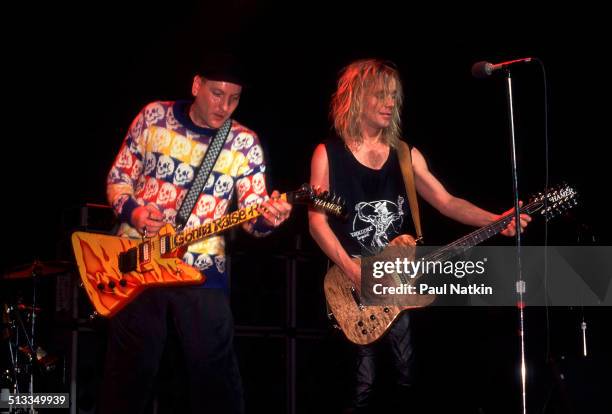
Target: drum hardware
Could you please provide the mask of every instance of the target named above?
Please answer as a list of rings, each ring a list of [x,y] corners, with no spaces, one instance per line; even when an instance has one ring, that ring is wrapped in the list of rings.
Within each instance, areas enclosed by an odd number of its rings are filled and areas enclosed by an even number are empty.
[[[36,260],[32,263],[15,267],[2,276],[1,281],[11,283],[15,281],[31,279],[32,283],[30,303],[24,303],[21,298],[15,303],[4,303],[2,307],[2,316],[0,328],[0,336],[2,349],[5,341],[10,359],[8,368],[2,371],[0,377],[5,384],[10,384],[10,390],[14,393],[34,393],[34,375],[51,373],[57,369],[59,357],[49,353],[37,343],[37,317],[45,310],[37,304],[37,281],[41,277],[55,276],[66,272],[74,268],[74,263],[62,261],[48,261],[44,262]]]

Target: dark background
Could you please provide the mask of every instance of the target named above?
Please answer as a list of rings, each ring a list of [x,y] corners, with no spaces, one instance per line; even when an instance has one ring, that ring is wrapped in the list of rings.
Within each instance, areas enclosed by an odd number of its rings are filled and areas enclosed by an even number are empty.
[[[236,1],[111,4],[19,6],[19,10],[7,10],[5,18],[19,24],[2,28],[6,42],[4,85],[10,97],[4,121],[5,190],[2,203],[5,233],[0,269],[5,272],[33,260],[71,259],[65,247],[77,207],[87,203],[105,203],[105,178],[131,120],[147,102],[190,97],[192,62],[206,49],[229,49],[245,57],[252,80],[234,117],[259,133],[268,157],[269,189],[291,190],[308,181],[310,155],[318,142],[329,135],[328,104],[340,68],[356,58],[379,57],[394,60],[400,68],[405,90],[404,138],[423,152],[431,169],[451,192],[498,213],[513,205],[506,93],[504,78],[474,79],[469,72],[473,62],[484,60],[496,62],[533,55],[544,61],[549,81],[549,168],[551,185],[565,179],[581,193],[581,206],[567,218],[558,219],[548,227],[550,244],[611,243],[606,198],[609,161],[608,102],[610,79],[604,63],[608,50],[603,11],[587,5],[566,6],[512,2],[494,10],[491,3],[466,6],[394,4],[383,2],[331,4]],[[284,228],[268,240],[256,243],[240,234],[231,236],[230,251],[234,253],[233,302],[237,325],[285,326],[283,259],[297,245],[304,256],[298,277],[298,307],[303,310],[297,328],[312,328],[323,334],[298,342],[298,407],[315,407],[321,395],[339,400],[347,388],[350,348],[326,326],[320,286],[325,262],[308,235],[305,209],[298,207]],[[516,314],[511,310],[492,310],[472,324],[472,310],[446,313],[439,309],[421,313],[421,324],[431,342],[423,341],[424,354],[439,371],[426,377],[444,393],[460,384],[469,389],[466,406],[474,407],[482,400],[478,386],[468,387],[473,376],[497,389],[505,389],[504,398],[512,401]],[[537,64],[518,66],[513,70],[521,198],[545,187],[544,90],[542,72]],[[240,337],[236,341],[251,407],[274,406],[266,396],[262,382],[281,393],[276,405],[284,410],[284,331],[278,338]],[[532,322],[534,356],[549,344],[545,339],[551,331],[553,347],[565,349],[580,383],[602,386],[603,375],[592,367],[609,364],[609,351],[582,361],[577,350],[579,309],[555,309],[552,314],[560,329],[547,331],[544,310],[536,310]],[[470,230],[445,218],[423,205],[424,231],[430,244],[445,244]],[[470,367],[474,350],[464,339],[476,335],[488,338],[499,352],[479,353],[483,367],[499,360],[511,373],[487,382]],[[595,339],[609,322],[608,309],[590,309]],[[543,243],[543,225],[534,222],[525,237],[527,243]],[[544,356],[538,375],[549,379],[538,384],[556,384],[546,376],[552,371]],[[584,397],[585,386],[568,390]],[[537,391],[540,407],[548,391]],[[337,395],[329,390],[337,382]]]

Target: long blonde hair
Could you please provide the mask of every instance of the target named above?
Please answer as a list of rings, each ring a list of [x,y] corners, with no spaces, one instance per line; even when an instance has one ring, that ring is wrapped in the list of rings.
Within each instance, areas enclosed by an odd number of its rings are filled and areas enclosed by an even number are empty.
[[[365,59],[353,62],[343,69],[335,92],[332,97],[330,114],[337,134],[348,144],[347,140],[355,140],[358,144],[363,140],[360,120],[365,94],[382,82],[386,95],[392,80],[395,80],[397,91],[390,125],[382,130],[382,140],[392,147],[396,148],[401,136],[401,121],[400,117],[403,98],[402,86],[398,71],[392,63],[376,59]]]

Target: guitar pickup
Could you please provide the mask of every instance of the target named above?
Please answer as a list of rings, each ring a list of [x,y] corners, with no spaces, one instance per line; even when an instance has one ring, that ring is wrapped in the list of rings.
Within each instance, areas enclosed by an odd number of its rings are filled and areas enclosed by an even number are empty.
[[[137,248],[135,247],[124,252],[120,253],[118,258],[119,270],[123,273],[128,273],[137,270]]]
[[[139,253],[138,256],[138,260],[141,265],[149,263],[151,260],[151,243],[150,241],[146,241],[140,244],[139,243],[138,249]]]
[[[166,235],[161,237],[160,238],[160,253],[163,257],[164,256],[169,253],[171,253],[171,243],[170,236]]]

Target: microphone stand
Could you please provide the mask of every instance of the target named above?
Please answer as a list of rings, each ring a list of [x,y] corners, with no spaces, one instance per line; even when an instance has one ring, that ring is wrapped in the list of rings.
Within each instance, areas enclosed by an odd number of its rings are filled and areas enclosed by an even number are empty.
[[[37,356],[37,351],[35,342],[36,338],[35,334],[37,297],[36,286],[39,275],[40,269],[40,263],[36,260],[34,263],[32,273],[32,311],[30,348],[32,353],[32,357],[30,375],[29,391],[30,395],[34,395],[34,371],[35,365],[38,361]],[[38,411],[33,409],[33,405],[31,405],[30,410],[31,413],[37,413]]]
[[[526,371],[525,348],[524,313],[524,303],[523,296],[526,290],[525,282],[522,277],[521,250],[521,236],[520,215],[518,189],[518,179],[516,155],[515,127],[514,120],[513,100],[511,72],[509,68],[505,68],[507,83],[508,100],[510,125],[511,151],[512,175],[513,182],[515,218],[516,228],[516,241],[517,273],[516,290],[518,297],[517,305],[519,312],[519,325],[521,369],[521,381],[522,413],[527,414],[526,399]]]

